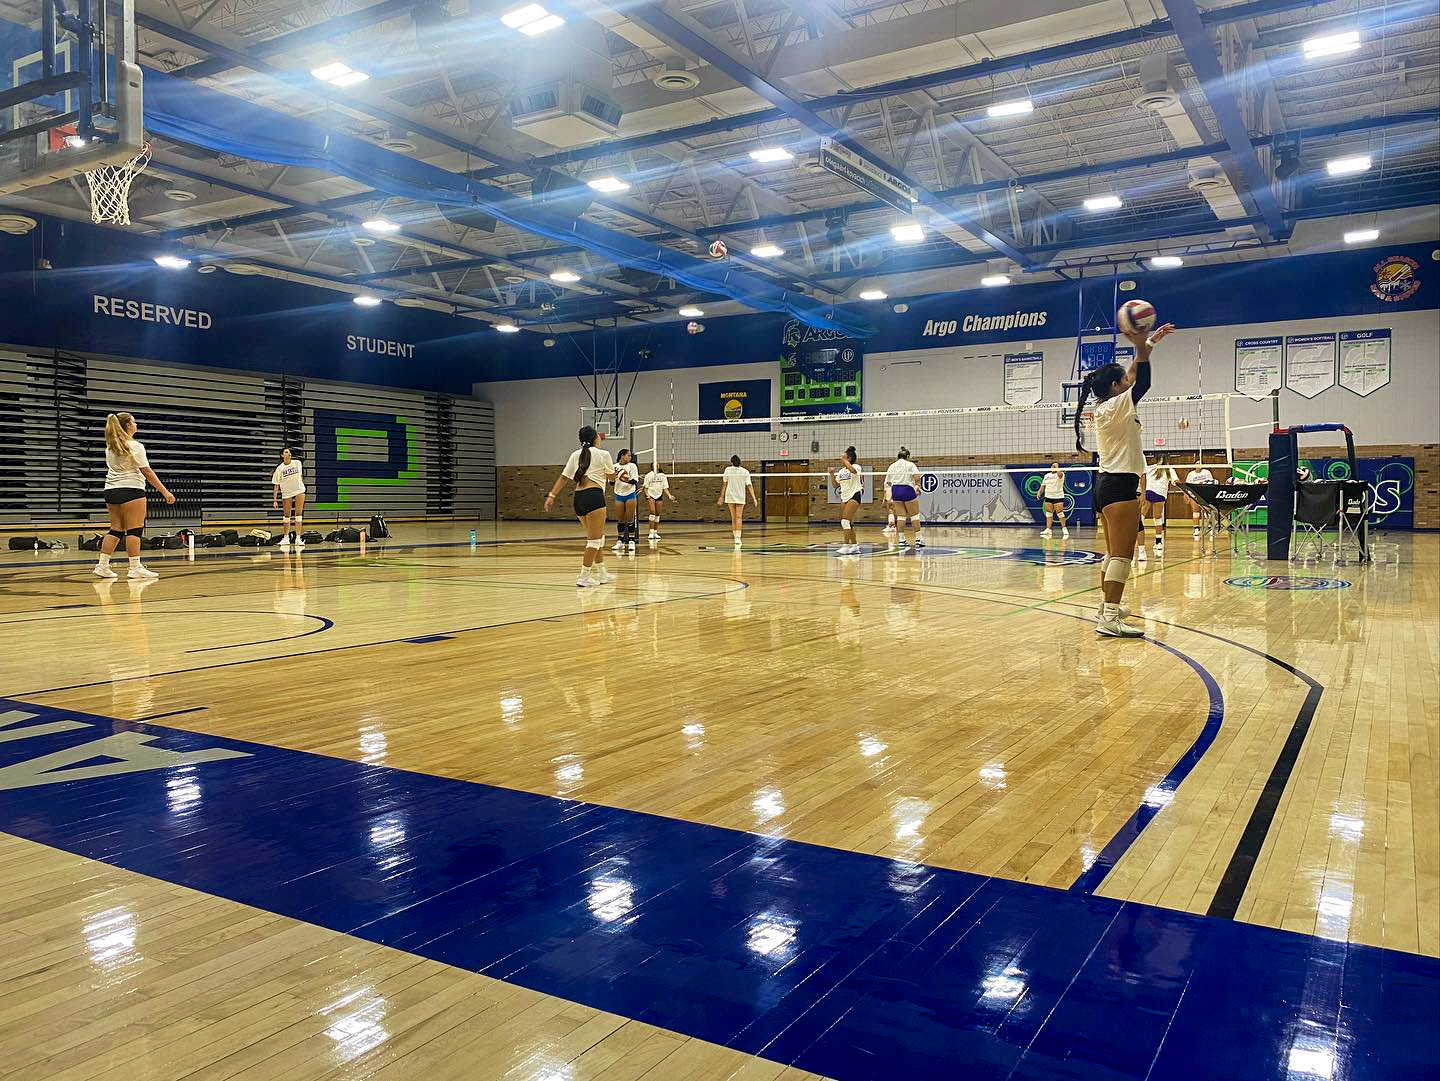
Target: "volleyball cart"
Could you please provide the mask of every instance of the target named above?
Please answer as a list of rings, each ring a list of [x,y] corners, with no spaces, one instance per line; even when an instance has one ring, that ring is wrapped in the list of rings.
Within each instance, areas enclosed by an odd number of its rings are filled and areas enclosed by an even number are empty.
[[[1182,482],[1177,486],[1202,509],[1202,530],[1201,553],[1216,554],[1219,534],[1227,527],[1231,535],[1232,550],[1250,551],[1250,513],[1264,501],[1268,492],[1268,485],[1264,483],[1209,484]]]

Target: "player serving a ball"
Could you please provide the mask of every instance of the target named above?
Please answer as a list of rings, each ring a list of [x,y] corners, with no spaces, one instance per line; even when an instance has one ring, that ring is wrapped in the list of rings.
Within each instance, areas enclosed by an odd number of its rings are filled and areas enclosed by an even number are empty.
[[[1127,301],[1116,314],[1117,329],[1135,346],[1135,358],[1128,370],[1113,361],[1085,375],[1074,422],[1077,450],[1085,451],[1081,427],[1088,400],[1092,395],[1098,399],[1093,411],[1099,472],[1094,492],[1094,508],[1104,525],[1107,555],[1102,564],[1102,600],[1097,617],[1096,632],[1108,637],[1143,637],[1143,631],[1122,621],[1130,613],[1121,604],[1141,523],[1138,494],[1141,476],[1146,470],[1141,426],[1136,407],[1151,385],[1151,357],[1154,346],[1175,330],[1173,323],[1154,328],[1157,316],[1153,307],[1144,301]]]

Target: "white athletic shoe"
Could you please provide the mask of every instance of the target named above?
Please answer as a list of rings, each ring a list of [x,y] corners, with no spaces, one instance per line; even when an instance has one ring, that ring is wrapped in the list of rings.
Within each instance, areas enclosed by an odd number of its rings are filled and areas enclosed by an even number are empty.
[[[611,550],[616,553],[620,552],[624,549],[626,541],[620,540],[613,545]]]
[[[652,529],[647,535],[647,539],[652,542],[660,540],[660,534]]]
[[[1069,529],[1065,529],[1062,534],[1062,539],[1070,539],[1070,534],[1068,530]]]
[[[636,542],[632,541],[628,543],[628,553],[633,555],[636,551],[637,547]]]
[[[287,548],[291,546],[291,542],[288,535],[281,538],[278,543],[278,546],[282,548]]]
[[[1201,531],[1199,527],[1195,527],[1192,531],[1192,539],[1200,539],[1201,535]]]
[[[597,570],[592,570],[592,577],[596,577],[600,584],[608,584],[617,580],[617,576],[613,575],[602,566]]]
[[[1138,562],[1146,562],[1148,558],[1147,552],[1145,547],[1142,546],[1137,549],[1136,558]]]
[[[915,548],[918,549],[926,547],[926,542],[922,539],[917,537],[915,541]]]
[[[97,563],[93,569],[93,574],[97,577],[105,579],[114,579],[118,578],[118,574],[113,570],[108,562],[104,563]]]
[[[304,540],[297,540],[295,543],[295,548],[300,549],[306,546]]]
[[[595,587],[604,584],[587,572],[582,572],[576,582],[577,587],[584,588]]]
[[[1041,538],[1050,539],[1053,535],[1051,529],[1046,528],[1039,534]]]
[[[133,579],[157,579],[159,575],[138,563],[132,563],[129,568],[128,573],[128,578]]]
[[[1139,628],[1133,627],[1123,622],[1119,606],[1107,605],[1102,606],[1101,615],[1095,626],[1096,633],[1104,636],[1122,638],[1144,638],[1144,631]]]
[[[1128,619],[1133,613],[1131,609],[1122,603],[1118,607],[1119,615],[1121,619]],[[1103,618],[1105,603],[1103,600],[1097,608],[1096,617],[1097,621]]]

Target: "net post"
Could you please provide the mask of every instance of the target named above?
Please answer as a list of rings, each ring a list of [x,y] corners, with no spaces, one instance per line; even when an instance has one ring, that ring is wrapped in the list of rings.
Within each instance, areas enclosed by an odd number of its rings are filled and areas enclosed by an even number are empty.
[[[1234,459],[1233,434],[1231,424],[1231,394],[1225,394],[1223,402],[1223,412],[1225,432],[1225,448],[1226,458],[1225,465],[1233,471]],[[1203,441],[1201,456],[1203,462]]]

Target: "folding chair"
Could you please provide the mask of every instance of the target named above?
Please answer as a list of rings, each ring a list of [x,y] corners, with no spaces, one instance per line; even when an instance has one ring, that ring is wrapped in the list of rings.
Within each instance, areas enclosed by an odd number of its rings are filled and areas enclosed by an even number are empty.
[[[1350,562],[1344,557],[1348,546],[1353,545],[1358,563],[1369,562],[1371,558],[1368,540],[1368,515],[1371,507],[1372,493],[1369,484],[1360,480],[1345,480],[1335,484],[1340,493],[1337,517],[1336,561],[1341,563]]]
[[[1295,504],[1290,553],[1291,560],[1304,560],[1312,551],[1315,558],[1324,558],[1325,532],[1339,529],[1341,494],[1341,485],[1332,481],[1306,481],[1296,480],[1295,485]]]

